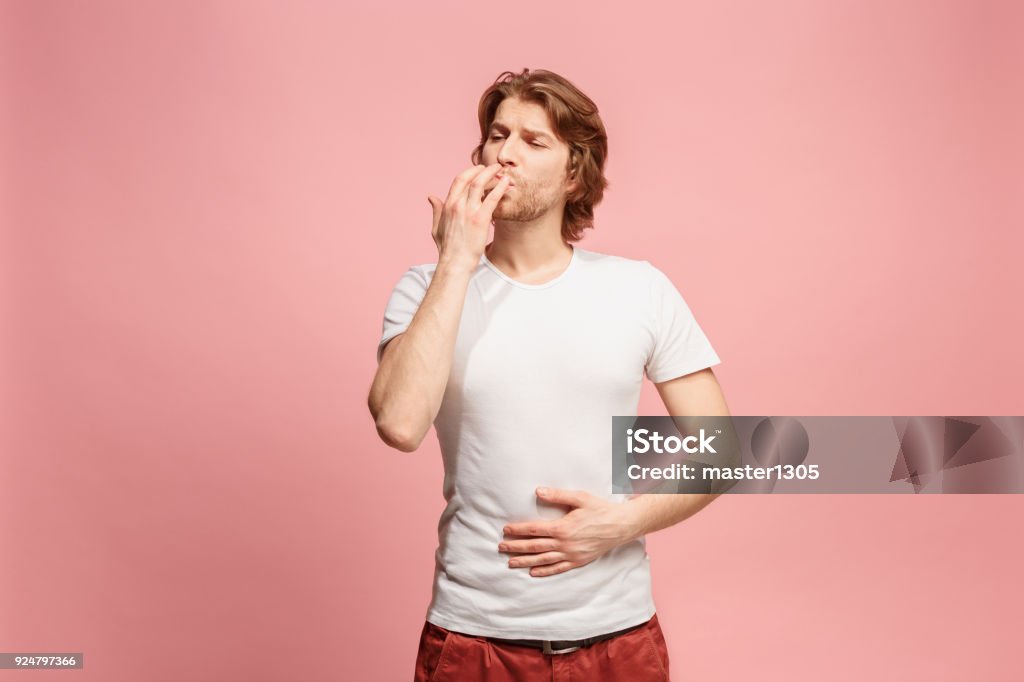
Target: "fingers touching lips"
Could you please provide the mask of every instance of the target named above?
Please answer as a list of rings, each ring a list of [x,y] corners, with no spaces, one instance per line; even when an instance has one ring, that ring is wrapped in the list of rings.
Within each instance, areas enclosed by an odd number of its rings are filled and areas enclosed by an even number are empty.
[[[489,190],[495,188],[501,180],[501,178],[497,178],[490,182],[486,185],[485,189]],[[514,182],[510,181],[505,189],[509,189],[515,186]]]
[[[485,192],[489,192],[490,190],[494,189],[503,178],[503,175],[498,174],[490,181],[489,181],[485,187]],[[515,187],[515,182],[510,175],[509,180],[506,190],[507,191]]]

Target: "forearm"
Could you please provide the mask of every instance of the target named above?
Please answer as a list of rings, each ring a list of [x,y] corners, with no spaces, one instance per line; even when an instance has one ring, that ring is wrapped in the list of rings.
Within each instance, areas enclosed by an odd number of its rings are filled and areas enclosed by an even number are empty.
[[[622,504],[627,515],[630,532],[629,540],[672,526],[692,516],[712,502],[719,494],[641,494]]]
[[[387,349],[371,386],[368,403],[379,432],[387,441],[404,450],[416,449],[439,411],[450,372],[455,342],[472,268],[462,264],[440,263],[415,315],[395,348]]]

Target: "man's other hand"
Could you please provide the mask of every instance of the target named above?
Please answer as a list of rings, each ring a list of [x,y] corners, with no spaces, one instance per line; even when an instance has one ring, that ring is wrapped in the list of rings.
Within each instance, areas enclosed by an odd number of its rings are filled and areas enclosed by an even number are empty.
[[[628,506],[607,501],[586,491],[549,488],[537,488],[537,496],[542,501],[572,508],[560,519],[507,523],[504,529],[505,540],[499,544],[499,551],[513,554],[508,563],[510,568],[530,567],[530,576],[541,577],[561,573],[590,563],[615,547],[638,537],[636,524]]]

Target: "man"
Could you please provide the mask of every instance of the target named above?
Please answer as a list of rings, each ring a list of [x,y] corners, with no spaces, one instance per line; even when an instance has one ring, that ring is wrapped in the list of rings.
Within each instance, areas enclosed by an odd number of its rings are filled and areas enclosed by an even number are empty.
[[[456,176],[444,201],[430,196],[438,263],[411,267],[393,290],[385,313],[377,372],[367,400],[381,439],[401,451],[415,451],[433,422],[443,456],[446,508],[440,519],[433,596],[420,637],[416,680],[668,679],[668,650],[654,608],[644,535],[679,522],[707,505],[714,495],[611,494],[611,416],[636,414],[644,372],[656,385],[670,415],[729,415],[724,397],[710,367],[721,362],[671,280],[649,262],[590,252],[573,245],[592,224],[593,208],[603,197],[607,138],[595,104],[566,79],[549,71],[526,71],[502,74],[479,102],[481,142],[473,153],[474,166]],[[494,239],[486,243],[493,220]]]

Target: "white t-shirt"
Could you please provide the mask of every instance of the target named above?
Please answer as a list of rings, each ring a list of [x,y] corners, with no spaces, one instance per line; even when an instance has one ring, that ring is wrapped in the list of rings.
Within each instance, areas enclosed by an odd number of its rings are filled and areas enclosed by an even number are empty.
[[[506,276],[483,255],[469,282],[443,402],[434,423],[444,463],[443,494],[448,503],[440,519],[432,599],[426,620],[450,630],[479,636],[560,640],[585,638],[643,623],[654,614],[649,565],[643,538],[617,547],[591,563],[553,576],[532,577],[528,568],[509,568],[510,554],[498,552],[505,523],[562,517],[567,509],[539,502],[534,490],[539,486],[584,490],[610,501],[625,502],[627,495],[612,493],[612,415],[636,415],[644,372],[656,384],[715,365],[721,362],[684,300],[667,276],[649,262],[575,249],[570,264],[560,276],[540,285],[522,284]],[[384,343],[407,329],[431,281],[437,264],[413,265],[400,279],[388,301],[377,358],[379,363]]]

